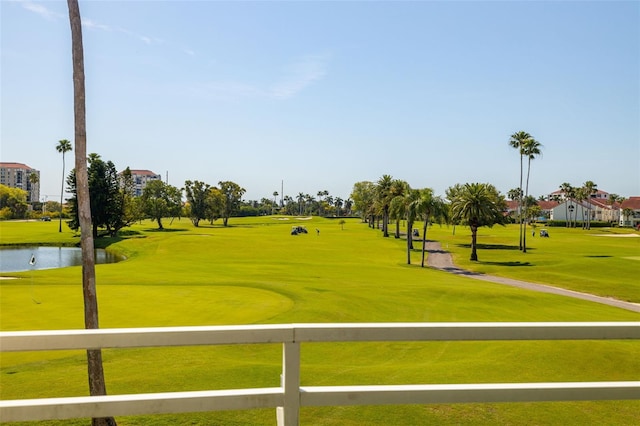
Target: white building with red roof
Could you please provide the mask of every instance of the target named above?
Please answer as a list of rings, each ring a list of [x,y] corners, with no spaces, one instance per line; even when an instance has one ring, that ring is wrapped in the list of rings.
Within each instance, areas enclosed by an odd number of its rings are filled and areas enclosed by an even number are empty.
[[[640,196],[633,196],[635,197],[630,197],[622,202],[620,206],[620,226],[631,226],[635,228],[640,228]]]

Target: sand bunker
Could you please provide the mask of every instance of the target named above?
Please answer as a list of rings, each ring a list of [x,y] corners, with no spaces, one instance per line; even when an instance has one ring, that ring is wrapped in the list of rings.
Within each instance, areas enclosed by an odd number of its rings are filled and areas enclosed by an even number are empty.
[[[632,237],[630,238],[636,237],[640,237],[640,235],[636,234],[596,234],[593,236],[610,237],[620,237],[625,238]]]

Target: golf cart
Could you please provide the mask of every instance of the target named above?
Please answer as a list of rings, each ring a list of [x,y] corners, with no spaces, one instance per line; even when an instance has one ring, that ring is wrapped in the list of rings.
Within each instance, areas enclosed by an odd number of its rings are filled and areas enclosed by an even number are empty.
[[[307,234],[308,232],[305,226],[293,226],[291,231],[291,235],[297,235],[302,233]]]
[[[541,229],[540,232],[540,237],[549,237],[549,234],[547,230],[545,229]]]

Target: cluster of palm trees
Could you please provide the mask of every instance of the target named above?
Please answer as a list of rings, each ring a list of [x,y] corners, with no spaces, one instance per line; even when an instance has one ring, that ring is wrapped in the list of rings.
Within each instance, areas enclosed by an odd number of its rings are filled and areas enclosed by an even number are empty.
[[[366,181],[355,183],[351,197],[355,203],[356,210],[360,211],[362,219],[368,223],[371,228],[381,229],[384,237],[390,237],[389,224],[395,222],[395,238],[401,238],[400,224],[404,220],[406,224],[406,238],[407,264],[411,264],[411,254],[414,235],[421,234],[412,228],[417,220],[422,222],[421,266],[424,268],[428,225],[435,223],[441,224],[446,223],[469,225],[472,232],[471,260],[477,261],[476,244],[477,229],[481,226],[491,226],[497,223],[504,223],[504,212],[506,205],[503,197],[494,186],[486,183],[459,184],[447,189],[448,204],[441,196],[436,196],[431,188],[414,189],[406,182],[384,174],[376,183]]]
[[[531,161],[537,156],[541,155],[541,149],[542,145],[537,141],[528,133],[524,131],[519,131],[511,135],[509,142],[510,147],[518,150],[520,155],[520,181],[519,190],[517,195],[518,207],[518,220],[520,229],[519,236],[519,249],[526,253],[526,228],[528,215],[527,212],[527,205],[524,201],[529,195],[528,191],[531,166]],[[524,190],[523,189],[524,161],[525,157],[527,160],[527,165],[526,182]]]
[[[569,210],[570,202],[572,202],[583,206],[582,211],[582,229],[590,229],[592,216],[591,211],[593,206],[592,203],[588,202],[591,197],[598,192],[597,184],[592,181],[588,180],[580,187],[575,187],[567,182],[562,183],[559,187],[563,194],[565,199],[568,201],[565,205],[566,227],[576,227],[578,213],[576,210],[574,216],[572,210]],[[623,200],[623,197],[621,197],[616,194],[610,194],[608,198],[609,205],[612,205]],[[584,206],[587,210],[587,218],[584,217]],[[559,201],[560,197],[555,198]]]

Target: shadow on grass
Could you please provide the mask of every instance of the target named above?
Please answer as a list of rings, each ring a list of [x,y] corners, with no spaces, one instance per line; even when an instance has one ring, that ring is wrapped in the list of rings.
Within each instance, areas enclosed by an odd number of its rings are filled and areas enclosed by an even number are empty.
[[[588,255],[584,257],[591,258],[610,258],[613,256],[607,255]]]
[[[480,264],[489,265],[503,266],[512,267],[525,267],[534,266],[529,262],[512,261],[504,262],[489,262],[481,261],[479,262]]]
[[[149,233],[158,232],[164,233],[177,232],[187,232],[188,230],[189,229],[175,228],[169,228],[171,229],[166,228],[162,229],[154,228],[148,228],[143,230],[146,232],[151,232]]]
[[[104,235],[94,239],[94,248],[106,248],[112,244],[114,244],[124,240],[136,238],[147,238],[141,232],[133,230],[120,230],[115,237],[108,236]],[[75,246],[80,246],[79,241]]]
[[[519,250],[519,247],[514,245],[492,244],[476,244],[476,248],[479,250]],[[470,249],[472,244],[458,244],[458,247],[462,247]],[[528,246],[526,250],[532,250]]]

